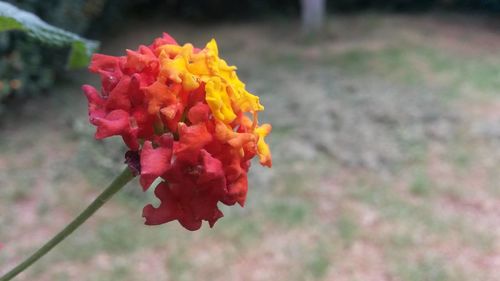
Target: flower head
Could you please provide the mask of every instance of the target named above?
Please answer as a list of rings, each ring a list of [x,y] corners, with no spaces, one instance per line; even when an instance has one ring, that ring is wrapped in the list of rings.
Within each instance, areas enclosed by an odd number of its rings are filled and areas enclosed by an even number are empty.
[[[257,155],[262,165],[272,167],[271,154],[264,138],[271,132],[271,124],[258,124],[258,112],[264,109],[257,97],[246,90],[244,83],[239,80],[234,66],[229,66],[219,55],[217,44],[213,39],[201,50],[189,44],[180,45],[171,37],[165,33],[148,46],[142,45],[136,50],[127,50],[126,55],[117,57],[98,54],[93,55],[89,70],[100,75],[101,81],[100,91],[89,85],[84,85],[83,90],[88,99],[89,121],[97,128],[95,138],[101,139],[113,136],[121,136],[131,152],[127,159],[139,158],[133,168],[140,176],[140,183],[145,191],[160,177],[160,183],[156,186],[155,193],[162,203],[157,207],[148,204],[142,211],[148,225],[155,225],[177,220],[188,230],[198,230],[205,219],[212,226],[224,214],[217,208],[218,201],[231,206],[236,203],[244,206],[248,185],[247,175],[251,159]]]

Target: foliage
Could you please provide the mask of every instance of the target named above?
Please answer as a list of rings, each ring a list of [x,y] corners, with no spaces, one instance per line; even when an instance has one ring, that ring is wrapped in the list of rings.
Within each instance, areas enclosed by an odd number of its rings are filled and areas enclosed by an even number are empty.
[[[97,46],[95,42],[81,38],[78,34],[86,33],[92,27],[94,22],[104,24],[99,18],[107,7],[107,0],[77,0],[73,1],[53,0],[48,1],[28,0],[9,0],[0,2],[0,30],[5,31],[0,33],[0,106],[8,103],[15,98],[32,96],[47,93],[57,78],[66,75],[65,69],[85,66],[88,61],[88,56]]]
[[[270,15],[275,16],[291,16],[298,17],[300,13],[300,0],[276,0],[272,1],[264,0],[243,0],[239,1],[229,0],[172,0],[168,1],[158,0],[144,0],[134,5],[128,4],[133,8],[135,12],[149,14],[152,8],[171,17],[193,20],[228,20],[253,19]],[[500,1],[496,0],[422,0],[418,1],[398,0],[327,0],[327,7],[329,11],[336,12],[352,12],[368,10],[402,11],[406,12],[427,11],[433,9],[461,11],[471,11],[500,12]]]
[[[474,10],[492,12],[500,12],[500,1],[494,0],[423,0],[417,1],[395,0],[337,0],[335,1],[328,1],[328,8],[335,11],[356,11],[370,9],[397,11],[426,11],[430,9],[460,10],[465,11]]]
[[[85,39],[75,34],[48,24],[35,15],[31,13],[21,10],[14,6],[6,2],[0,1],[0,31],[19,30],[24,31],[31,37],[45,44],[52,46],[61,47],[70,46],[71,48],[70,56],[68,60],[68,68],[77,68],[86,66],[89,62],[90,56],[98,47],[98,42]]]

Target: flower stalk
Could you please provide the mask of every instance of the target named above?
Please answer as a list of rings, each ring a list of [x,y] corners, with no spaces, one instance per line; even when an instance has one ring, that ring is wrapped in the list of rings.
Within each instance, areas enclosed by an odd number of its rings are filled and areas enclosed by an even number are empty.
[[[72,233],[90,217],[112,197],[116,193],[126,185],[134,176],[128,167],[117,176],[109,186],[78,216],[61,231],[38,250],[25,260],[10,271],[0,278],[0,281],[7,281],[12,279],[42,257]]]

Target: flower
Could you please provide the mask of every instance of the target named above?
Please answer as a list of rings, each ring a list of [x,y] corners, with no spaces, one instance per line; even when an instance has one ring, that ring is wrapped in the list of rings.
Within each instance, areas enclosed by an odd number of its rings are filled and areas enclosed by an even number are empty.
[[[142,45],[136,50],[127,50],[126,55],[117,57],[100,54],[93,55],[89,68],[91,72],[99,74],[101,81],[100,91],[89,85],[84,85],[83,90],[88,100],[89,120],[96,128],[95,139],[101,139],[113,136],[121,136],[130,150],[127,154],[127,162],[140,177],[140,183],[145,191],[156,181],[160,179],[155,189],[155,194],[161,202],[157,208],[150,204],[142,211],[148,225],[155,225],[177,220],[187,229],[196,230],[200,228],[204,219],[212,227],[223,215],[217,206],[219,202],[227,205],[244,205],[248,188],[247,175],[252,157],[258,156],[262,165],[271,167],[272,163],[270,149],[264,138],[271,132],[271,124],[258,125],[258,112],[264,110],[258,97],[248,92],[238,77],[234,66],[230,66],[220,58],[216,41],[212,39],[202,50],[190,44],[179,45],[172,37],[165,33],[148,46]]]

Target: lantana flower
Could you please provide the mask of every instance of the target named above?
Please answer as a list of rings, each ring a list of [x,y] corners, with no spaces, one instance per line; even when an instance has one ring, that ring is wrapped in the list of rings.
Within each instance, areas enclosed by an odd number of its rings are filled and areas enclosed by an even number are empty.
[[[98,90],[89,85],[84,85],[83,90],[88,100],[89,120],[96,128],[95,138],[102,139],[113,136],[121,136],[129,149],[128,155],[134,160],[129,162],[139,176],[142,188],[146,190],[156,181],[160,179],[155,188],[155,194],[161,202],[157,208],[150,204],[143,208],[143,216],[147,225],[157,225],[177,220],[188,230],[198,230],[205,219],[211,227],[223,215],[218,206],[219,201],[227,205],[237,204],[244,206],[248,188],[248,172],[252,158],[257,155],[261,165],[271,167],[272,163],[270,149],[264,138],[271,132],[271,125],[258,123],[258,112],[264,110],[258,97],[248,92],[238,77],[234,66],[230,66],[220,58],[216,41],[212,39],[202,50],[188,44],[180,45],[165,32],[162,37],[156,39],[148,46],[142,45],[136,50],[127,50],[125,55],[117,57],[99,54],[93,55],[89,70],[100,75],[102,88]]]

